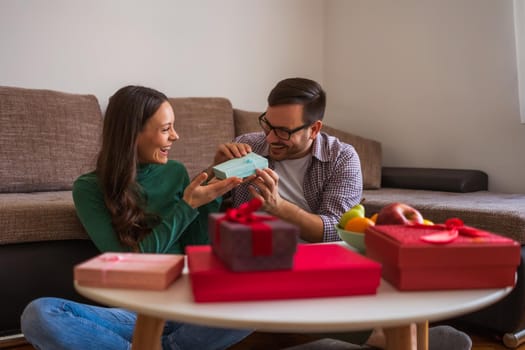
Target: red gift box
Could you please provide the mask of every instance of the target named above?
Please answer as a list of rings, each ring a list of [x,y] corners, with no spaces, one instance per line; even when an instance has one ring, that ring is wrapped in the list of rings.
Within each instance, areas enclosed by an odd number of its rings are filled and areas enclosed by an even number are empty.
[[[511,239],[463,225],[458,219],[452,219],[451,224],[430,226],[420,225],[378,225],[368,228],[365,234],[366,255],[382,264],[382,277],[400,290],[437,290],[454,289],[497,288],[515,285],[515,271],[520,262],[520,247],[519,243]]]
[[[294,259],[293,269],[283,270],[241,272],[234,272],[228,269],[213,253],[210,246],[190,246],[186,249],[187,254],[189,273],[195,302],[234,301],[282,299],[297,298],[341,296],[371,294],[375,294],[380,283],[381,265],[363,256],[337,244],[299,244]]]
[[[145,289],[150,290],[162,290],[167,288],[180,275],[184,265],[184,255],[164,254],[117,253],[104,253],[74,266],[74,278],[79,285],[100,287],[123,288]]]
[[[213,251],[232,271],[248,271],[265,270],[288,269],[292,268],[294,255],[296,251],[300,229],[295,225],[286,222],[275,217],[256,212],[262,202],[254,200],[234,209],[229,209],[225,214],[215,213],[209,215],[208,225],[209,237]]]

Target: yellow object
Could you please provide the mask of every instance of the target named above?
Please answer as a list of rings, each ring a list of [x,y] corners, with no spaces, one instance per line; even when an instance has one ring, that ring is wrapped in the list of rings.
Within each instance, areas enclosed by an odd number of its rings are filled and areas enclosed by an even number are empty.
[[[354,217],[347,222],[344,228],[344,230],[355,232],[364,233],[367,227],[375,225],[375,224],[370,218],[362,217]]]
[[[365,215],[365,209],[363,205],[359,204],[357,204],[343,214],[339,221],[339,226],[343,228],[349,220],[355,217],[364,217]]]
[[[423,224],[426,225],[433,225],[435,224],[431,221],[427,219],[423,219]]]

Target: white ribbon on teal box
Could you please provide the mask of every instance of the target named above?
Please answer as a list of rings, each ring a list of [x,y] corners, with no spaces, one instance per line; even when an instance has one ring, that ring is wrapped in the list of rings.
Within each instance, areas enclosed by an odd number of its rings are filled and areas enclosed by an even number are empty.
[[[213,167],[213,171],[216,177],[220,179],[223,179],[231,177],[236,177],[243,178],[255,174],[255,169],[263,169],[268,167],[268,160],[265,158],[253,152],[251,152],[244,156],[239,158],[235,158],[222,163],[217,165]]]

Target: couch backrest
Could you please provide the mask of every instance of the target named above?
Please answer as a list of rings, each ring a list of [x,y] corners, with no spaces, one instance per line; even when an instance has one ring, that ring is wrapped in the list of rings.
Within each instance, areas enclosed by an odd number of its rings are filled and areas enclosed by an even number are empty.
[[[47,90],[27,89],[12,87],[0,87],[0,192],[29,192],[71,189],[73,181],[81,174],[93,169],[98,148],[102,124],[101,110],[96,97],[92,95],[79,95]]]
[[[192,178],[211,164],[216,151],[219,144],[231,141],[234,136],[233,111],[232,106],[229,100],[225,98],[170,98],[170,102],[173,106],[175,117],[175,128],[180,138],[173,146],[170,152],[170,158],[180,161],[185,165],[191,178]]]
[[[381,182],[382,152],[380,143],[374,140],[368,139],[333,128],[327,125],[323,125],[323,131],[338,138],[342,141],[353,146],[360,157],[363,180],[363,185],[364,189],[376,189],[380,188]],[[236,109],[234,109],[235,136],[261,130],[257,119],[261,112],[253,112]]]
[[[338,138],[342,141],[353,146],[358,154],[360,159],[363,178],[363,189],[378,189],[381,185],[381,177],[382,155],[381,144],[377,141],[369,139],[333,128],[327,125],[322,127],[325,132]]]
[[[100,139],[102,128],[102,117],[100,107],[95,96],[67,93],[55,91],[0,86],[0,180],[0,192],[26,192],[64,190],[71,190],[72,183],[80,174],[93,170],[100,145]],[[179,160],[186,166],[191,178],[210,165],[219,144],[231,141],[236,135],[260,130],[257,119],[259,112],[250,112],[232,108],[230,101],[225,98],[195,97],[169,98],[175,113],[175,128],[180,137],[170,153],[170,158]],[[324,130],[355,147],[361,159],[365,189],[379,188],[381,173],[381,143],[325,126]]]

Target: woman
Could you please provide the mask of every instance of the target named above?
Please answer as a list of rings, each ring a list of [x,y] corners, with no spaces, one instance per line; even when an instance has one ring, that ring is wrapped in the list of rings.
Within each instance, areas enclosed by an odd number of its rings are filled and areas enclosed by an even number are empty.
[[[183,253],[187,244],[207,244],[207,214],[218,210],[222,195],[241,183],[241,179],[212,180],[207,183],[208,175],[205,171],[191,181],[185,168],[181,163],[168,159],[168,152],[178,136],[174,128],[174,112],[165,95],[155,90],[138,86],[128,86],[119,90],[110,98],[104,120],[101,150],[98,155],[96,171],[80,176],[73,185],[73,197],[78,216],[89,235],[100,251],[128,251],[148,253]],[[31,302],[24,311],[21,318],[22,331],[29,342],[39,349],[130,349],[136,315],[126,310],[91,306],[57,298],[41,298]],[[163,349],[223,349],[239,341],[251,331],[213,328],[168,321],[165,326],[162,339]]]

